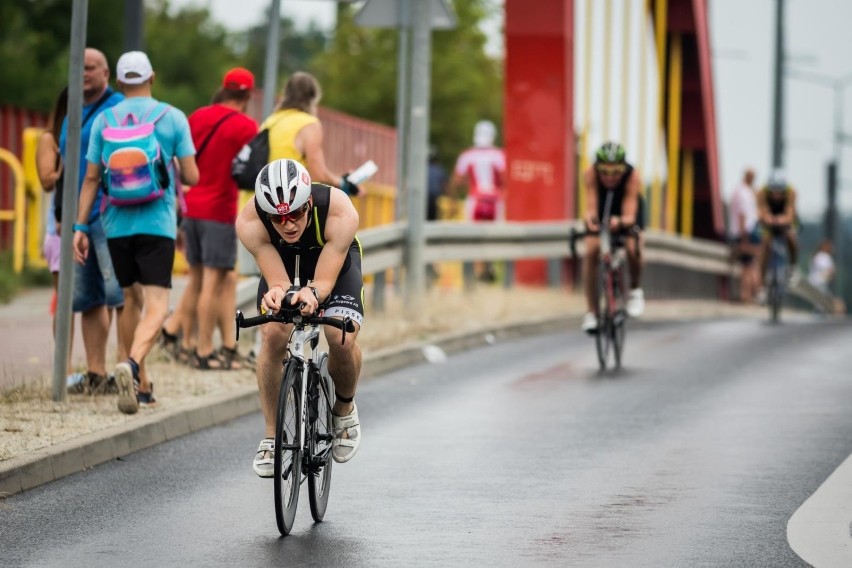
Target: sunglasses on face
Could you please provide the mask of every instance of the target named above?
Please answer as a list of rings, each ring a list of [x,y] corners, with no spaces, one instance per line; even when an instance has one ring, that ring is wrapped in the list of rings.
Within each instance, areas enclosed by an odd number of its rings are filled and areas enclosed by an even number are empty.
[[[310,207],[310,203],[305,203],[302,207],[283,215],[267,214],[268,219],[273,223],[282,225],[289,221],[297,222],[303,218],[308,212]]]
[[[604,176],[610,176],[623,175],[626,170],[626,166],[622,165],[613,165],[609,166],[605,165],[597,165],[596,168],[597,172]]]

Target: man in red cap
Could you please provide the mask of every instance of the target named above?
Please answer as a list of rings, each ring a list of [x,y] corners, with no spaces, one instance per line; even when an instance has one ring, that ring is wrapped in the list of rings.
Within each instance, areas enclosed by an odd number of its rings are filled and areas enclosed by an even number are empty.
[[[245,68],[233,68],[224,75],[221,89],[214,95],[213,104],[197,109],[188,119],[197,152],[196,159],[200,173],[199,183],[186,194],[186,211],[181,224],[187,261],[190,267],[188,282],[175,314],[163,326],[161,342],[171,354],[183,354],[188,362],[201,369],[223,369],[238,368],[240,359],[236,350],[233,315],[236,309],[236,280],[233,271],[236,262],[237,246],[235,228],[238,200],[238,189],[230,174],[231,161],[245,144],[257,134],[257,123],[245,113],[255,82],[253,74]],[[218,322],[223,343],[218,352],[213,346],[213,332]],[[191,335],[197,321],[197,342]],[[179,341],[178,334],[182,331],[184,336]],[[226,312],[228,317],[218,317]]]

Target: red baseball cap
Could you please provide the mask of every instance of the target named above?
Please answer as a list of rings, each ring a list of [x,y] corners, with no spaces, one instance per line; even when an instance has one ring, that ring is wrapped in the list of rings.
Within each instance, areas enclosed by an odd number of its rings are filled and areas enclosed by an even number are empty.
[[[226,73],[223,79],[223,87],[228,90],[243,91],[253,89],[255,83],[254,76],[249,70],[239,67],[230,70]]]

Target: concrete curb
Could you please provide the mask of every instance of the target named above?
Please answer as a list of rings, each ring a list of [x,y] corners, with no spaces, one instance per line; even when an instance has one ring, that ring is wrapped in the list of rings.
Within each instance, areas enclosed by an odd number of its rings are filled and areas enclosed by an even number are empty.
[[[208,427],[215,426],[260,410],[256,386],[245,386],[234,391],[212,395],[170,410],[132,419],[126,423],[95,432],[0,463],[0,498],[22,492],[123,456]],[[564,315],[498,326],[490,326],[439,336],[431,340],[411,343],[366,354],[363,361],[362,380],[378,376],[404,367],[430,361],[428,351],[437,347],[446,354],[458,353],[493,343],[497,340],[541,334],[576,327],[579,317]]]

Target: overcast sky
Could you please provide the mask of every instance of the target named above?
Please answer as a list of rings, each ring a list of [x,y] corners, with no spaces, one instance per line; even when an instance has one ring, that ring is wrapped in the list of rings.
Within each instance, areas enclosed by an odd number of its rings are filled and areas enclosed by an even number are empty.
[[[756,168],[760,182],[766,179],[771,159],[772,63],[774,0],[709,0],[711,35],[713,48],[721,175],[724,194],[728,195],[747,165]],[[799,189],[802,213],[811,216],[819,215],[825,205],[825,165],[833,150],[833,94],[830,88],[787,78],[786,136],[787,142],[786,159],[788,178]],[[852,0],[787,0],[787,37],[790,65],[834,77],[852,75],[852,35],[848,29],[852,18]],[[244,29],[258,22],[271,0],[171,0],[174,6],[189,4],[210,6],[215,18],[232,29]],[[325,28],[333,26],[336,2],[328,0],[281,0],[282,14],[303,26],[312,21]],[[601,113],[601,66],[597,64],[593,75],[591,141],[603,139]],[[579,127],[582,105],[582,30],[584,2],[575,0],[577,13],[577,119]],[[841,204],[846,212],[852,211],[852,149],[843,151],[845,190]],[[636,43],[639,35],[638,8],[645,0],[613,0],[614,20],[618,23],[628,1],[635,23],[631,33]],[[627,138],[628,150],[634,150],[640,142],[635,121],[639,111],[631,102],[631,132]],[[598,59],[603,49],[600,3],[595,2],[597,12],[595,19],[597,33],[593,52]],[[610,135],[620,132],[618,98],[613,94],[610,111]],[[493,52],[501,52],[500,21],[489,25]],[[620,39],[613,38],[613,78],[620,75]],[[631,84],[638,84],[638,49],[631,50]],[[852,84],[846,91],[846,116],[852,115]],[[653,109],[653,99],[648,97],[648,109]]]

